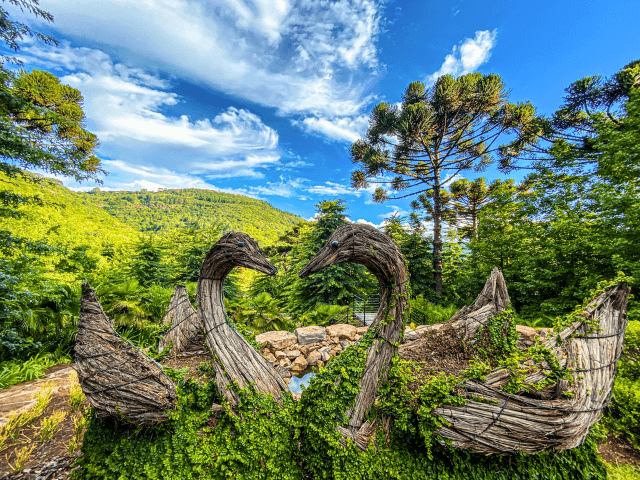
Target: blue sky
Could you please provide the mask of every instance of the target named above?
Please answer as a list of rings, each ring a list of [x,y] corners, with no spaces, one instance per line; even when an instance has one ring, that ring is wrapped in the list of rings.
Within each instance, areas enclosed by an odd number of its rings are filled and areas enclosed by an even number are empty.
[[[351,143],[365,133],[371,108],[380,101],[398,102],[410,81],[430,81],[445,73],[457,75],[475,71],[500,74],[511,92],[510,101],[531,101],[541,113],[551,114],[561,103],[565,87],[578,78],[595,74],[610,75],[640,56],[639,0],[477,1],[277,0],[101,0],[95,3],[78,0],[41,0],[41,7],[55,15],[53,26],[24,20],[61,40],[59,48],[26,42],[20,53],[26,67],[47,69],[84,93],[88,128],[101,138],[99,154],[108,173],[101,188],[137,190],[144,188],[210,188],[253,196],[306,218],[313,217],[316,202],[325,199],[345,198],[350,219],[378,224],[395,211],[409,212],[408,200],[391,200],[382,205],[372,204],[370,192],[352,190],[348,179],[354,167],[347,152]],[[494,167],[482,173],[468,172],[465,177],[503,178]],[[67,179],[67,187],[92,189],[93,183],[77,184]]]

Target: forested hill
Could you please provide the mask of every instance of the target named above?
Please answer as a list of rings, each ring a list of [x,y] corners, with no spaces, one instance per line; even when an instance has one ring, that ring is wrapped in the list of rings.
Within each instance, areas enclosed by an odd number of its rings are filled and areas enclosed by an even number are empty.
[[[239,195],[224,193],[212,190],[194,189],[173,189],[156,192],[141,191],[137,192],[123,191],[107,192],[96,189],[90,192],[79,194],[88,202],[103,209],[122,222],[140,231],[154,231],[169,230],[197,223],[203,227],[218,222],[229,229],[242,231],[259,240],[271,243],[293,225],[301,221],[300,217],[275,208],[266,202]]]

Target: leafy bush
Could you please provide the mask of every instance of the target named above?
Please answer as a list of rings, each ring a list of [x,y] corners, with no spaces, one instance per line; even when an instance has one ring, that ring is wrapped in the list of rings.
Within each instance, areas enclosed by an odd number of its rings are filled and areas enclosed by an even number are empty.
[[[317,304],[315,309],[300,316],[300,324],[304,326],[316,325],[325,326],[332,317],[347,307],[338,305]]]
[[[36,354],[43,349],[44,346],[42,342],[36,341],[31,337],[22,335],[14,328],[7,328],[7,329],[0,331],[0,362],[2,362],[13,359],[26,359]]]
[[[450,319],[459,309],[458,307],[452,305],[446,306],[433,304],[422,295],[419,295],[410,301],[409,314],[408,313],[409,323],[414,323],[417,325],[430,325],[444,322]]]
[[[144,322],[140,322],[136,324],[127,326],[126,327],[116,326],[115,330],[124,338],[139,348],[149,348],[153,349],[157,348],[158,342],[162,337],[162,333],[166,328],[161,325]]]
[[[635,381],[640,380],[640,321],[631,321],[628,324],[625,334],[623,355],[618,366],[618,374],[630,380]]]
[[[618,376],[615,381],[613,389],[613,396],[614,400],[611,405],[611,414],[605,420],[608,427],[621,434],[624,434],[632,445],[640,449],[640,381],[636,382],[622,376]]]
[[[156,428],[139,428],[132,430],[116,428],[112,420],[91,417],[82,445],[83,456],[80,461],[84,468],[79,474],[79,478],[92,479],[151,478],[156,479],[180,478],[185,480],[209,478],[270,479],[302,479],[294,428],[295,402],[288,396],[281,406],[271,398],[258,393],[242,391],[240,403],[234,409],[235,414],[225,411],[216,417],[208,410],[213,402],[221,402],[213,382],[201,386],[191,381],[178,384],[178,407],[170,413],[169,420]]]
[[[609,464],[606,464],[609,480],[637,480],[640,476],[640,468],[635,467],[629,464],[622,465],[618,465],[614,466]]]
[[[252,298],[238,298],[226,301],[227,310],[232,317],[235,323],[245,325],[249,328],[255,330],[260,333],[275,330],[289,330],[293,325],[292,321],[282,313],[279,301],[266,292],[263,292]]]
[[[27,360],[16,359],[0,363],[0,389],[8,388],[14,385],[28,381],[35,380],[44,377],[48,368],[57,364],[71,362],[71,358],[66,351],[66,346],[63,342],[59,349],[51,353],[40,352]]]
[[[180,382],[177,389],[178,405],[167,422],[155,428],[117,426],[113,420],[91,416],[82,446],[83,455],[78,461],[84,468],[76,472],[79,479],[110,479],[135,478],[162,479],[264,479],[301,480],[305,478],[365,479],[486,480],[528,480],[552,478],[556,480],[606,479],[606,469],[597,454],[595,441],[590,435],[582,446],[567,452],[548,452],[535,455],[516,455],[509,457],[487,456],[440,446],[437,442],[433,445],[430,459],[424,447],[400,436],[392,436],[390,443],[385,443],[383,434],[366,452],[358,452],[352,444],[346,448],[340,446],[334,427],[355,395],[356,373],[363,366],[340,360],[345,352],[331,363],[333,375],[316,377],[300,403],[285,395],[281,406],[269,396],[245,390],[240,391],[241,401],[233,411],[227,410],[216,415],[209,410],[212,402],[220,403],[220,399],[213,382],[201,386],[192,381]],[[345,388],[327,397],[326,385],[341,374]],[[351,358],[360,354],[354,349]]]
[[[625,341],[623,353],[618,365],[618,370],[613,389],[613,398],[609,413],[605,418],[605,425],[616,434],[624,435],[634,447],[640,449],[640,321],[630,321],[625,332]]]

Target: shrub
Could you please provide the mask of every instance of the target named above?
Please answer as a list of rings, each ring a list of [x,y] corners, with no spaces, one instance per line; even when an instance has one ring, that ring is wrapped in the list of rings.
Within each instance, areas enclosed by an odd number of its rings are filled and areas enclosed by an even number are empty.
[[[618,374],[630,380],[635,381],[640,380],[640,321],[631,321],[628,324],[625,334],[623,355],[618,366]]]
[[[624,434],[631,444],[637,448],[640,448],[640,382],[635,382],[622,376],[618,376],[615,381],[613,389],[613,401],[611,405],[611,412],[605,421],[607,426],[618,433]]]
[[[459,309],[455,306],[451,305],[447,306],[441,305],[437,305],[432,303],[421,295],[411,299],[410,304],[408,318],[408,323],[414,323],[417,325],[430,325],[444,322],[450,319]]]
[[[316,325],[325,326],[332,317],[346,308],[345,306],[334,305],[318,304],[315,309],[300,316],[300,324],[304,326]]]

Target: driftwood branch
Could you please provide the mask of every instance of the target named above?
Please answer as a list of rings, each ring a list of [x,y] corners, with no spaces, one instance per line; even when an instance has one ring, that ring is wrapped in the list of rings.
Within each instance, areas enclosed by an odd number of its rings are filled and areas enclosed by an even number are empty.
[[[94,291],[88,284],[84,284],[75,350],[75,361],[80,385],[89,402],[99,415],[121,418],[131,423],[150,425],[156,424],[167,419],[166,411],[174,408],[177,400],[174,384],[164,373],[161,366],[126,340],[122,339],[113,328],[99,303]]]

